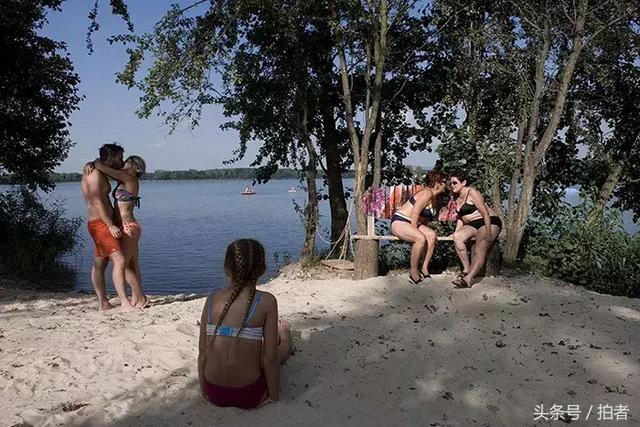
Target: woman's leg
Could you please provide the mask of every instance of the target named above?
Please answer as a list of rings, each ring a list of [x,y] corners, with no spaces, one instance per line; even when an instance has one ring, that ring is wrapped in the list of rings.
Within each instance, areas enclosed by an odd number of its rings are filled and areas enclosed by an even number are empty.
[[[466,242],[470,239],[474,237],[477,239],[478,230],[473,227],[468,225],[465,225],[457,231],[453,233],[453,238],[456,251],[462,264],[463,272],[468,273],[470,269],[470,261],[469,256],[466,245]]]
[[[426,243],[426,238],[424,234],[407,222],[399,221],[393,221],[391,228],[392,233],[402,240],[412,243],[412,246],[410,260],[410,276],[415,281],[419,281],[421,276],[418,269],[420,258],[423,254]]]
[[[425,236],[426,240],[426,249],[422,266],[421,271],[424,275],[429,275],[429,264],[434,252],[435,247],[437,240],[437,234],[434,230],[430,228],[425,225],[418,226],[418,230]]]
[[[487,233],[486,225],[480,228],[476,236],[476,242],[474,246],[474,251],[473,262],[464,279],[470,287],[472,284],[473,280],[483,266],[485,262],[488,250],[499,234],[501,229],[499,226],[492,223],[488,239],[484,239]]]
[[[279,338],[278,351],[281,364],[285,362],[290,356],[291,352],[291,336],[290,323],[284,320],[280,319],[278,321],[278,330]]]
[[[125,257],[125,275],[127,283],[132,287],[132,296],[131,300],[132,304],[139,308],[146,304],[146,298],[142,290],[142,287],[136,264],[138,253],[138,243],[139,237],[138,233],[134,232],[126,233],[125,231],[122,238],[122,245]]]

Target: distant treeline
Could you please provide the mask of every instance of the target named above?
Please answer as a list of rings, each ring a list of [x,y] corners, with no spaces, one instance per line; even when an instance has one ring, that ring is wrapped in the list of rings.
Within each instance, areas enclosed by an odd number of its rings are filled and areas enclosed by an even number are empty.
[[[238,180],[252,180],[256,179],[256,169],[252,168],[222,168],[218,169],[197,170],[193,169],[181,171],[175,171],[157,170],[153,172],[149,172],[144,176],[143,180],[217,180],[221,179]],[[79,182],[83,174],[77,173],[52,173],[51,176],[52,181],[57,183],[68,182]],[[285,168],[281,168],[273,175],[271,179],[295,179],[300,177],[299,172],[292,169]],[[0,175],[0,184],[15,184],[11,175]],[[343,173],[343,178],[353,178],[355,172],[351,171],[347,171]],[[323,171],[318,171],[318,176],[324,176]]]

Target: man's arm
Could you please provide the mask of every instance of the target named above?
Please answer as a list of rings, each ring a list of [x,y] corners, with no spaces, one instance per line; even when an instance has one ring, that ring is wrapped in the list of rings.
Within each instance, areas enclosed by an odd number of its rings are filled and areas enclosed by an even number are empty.
[[[118,169],[112,168],[108,166],[98,158],[93,162],[95,168],[96,168],[113,179],[122,182],[134,182],[138,179],[136,177],[122,170]]]

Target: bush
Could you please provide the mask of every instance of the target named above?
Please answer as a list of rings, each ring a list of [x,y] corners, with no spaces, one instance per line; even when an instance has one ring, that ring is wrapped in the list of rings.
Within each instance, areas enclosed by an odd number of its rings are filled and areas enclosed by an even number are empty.
[[[592,205],[586,203],[575,207],[563,206],[557,216],[551,219],[532,219],[528,226],[526,239],[524,243],[524,263],[526,268],[541,274],[562,279],[598,292],[633,297],[640,297],[640,239],[638,235],[631,236],[623,230],[619,211],[609,210],[599,217],[591,218]]]
[[[6,278],[45,281],[58,277],[62,274],[68,276],[71,270],[60,263],[60,257],[72,251],[75,245],[77,231],[81,222],[80,218],[67,219],[62,216],[64,211],[60,204],[55,203],[49,210],[44,205],[37,194],[24,188],[19,188],[0,195],[0,241],[4,243],[0,248],[0,276]]]

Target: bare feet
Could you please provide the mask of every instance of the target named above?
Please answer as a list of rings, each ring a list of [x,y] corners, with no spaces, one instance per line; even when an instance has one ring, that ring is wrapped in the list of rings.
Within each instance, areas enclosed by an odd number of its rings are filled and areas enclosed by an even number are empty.
[[[138,300],[131,299],[131,304],[137,308],[142,309],[147,308],[150,304],[150,300],[145,294],[143,299],[138,301]]]
[[[128,312],[140,310],[140,309],[133,305],[129,303],[125,304],[121,304],[121,311],[126,312]]]
[[[280,363],[284,363],[290,356],[291,352],[291,327],[289,322],[284,320],[279,319],[278,324],[279,344],[278,348],[280,359]]]
[[[104,311],[109,310],[114,308],[115,307],[108,302],[110,301],[104,301],[100,303],[99,311]]]

